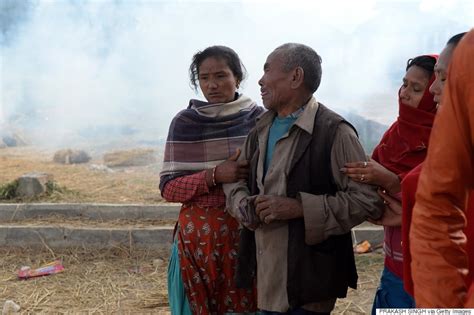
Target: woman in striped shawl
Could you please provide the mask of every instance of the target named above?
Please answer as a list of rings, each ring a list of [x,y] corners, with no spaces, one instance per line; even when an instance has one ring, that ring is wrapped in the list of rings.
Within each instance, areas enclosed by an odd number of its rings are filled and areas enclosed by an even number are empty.
[[[173,314],[210,314],[247,313],[256,311],[256,289],[238,289],[235,284],[234,277],[239,239],[238,223],[225,209],[225,197],[221,185],[248,178],[248,165],[246,161],[238,161],[239,149],[250,130],[255,126],[256,117],[264,110],[254,103],[251,99],[236,92],[244,76],[244,69],[238,56],[232,49],[224,46],[212,46],[194,55],[190,70],[191,83],[197,90],[197,82],[207,101],[191,100],[187,108],[176,115],[171,124],[166,144],[163,168],[160,174],[160,188],[162,196],[168,201],[182,203],[181,209],[175,232],[168,273],[168,288],[170,305]]]

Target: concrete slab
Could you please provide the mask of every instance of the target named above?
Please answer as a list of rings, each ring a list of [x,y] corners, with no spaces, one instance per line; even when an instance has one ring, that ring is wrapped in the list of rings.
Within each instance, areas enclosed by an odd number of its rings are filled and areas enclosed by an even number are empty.
[[[64,227],[58,226],[32,226],[10,225],[0,225],[0,246],[31,247],[42,247],[47,246],[53,249],[58,248],[83,247],[104,248],[120,245],[128,246],[131,245],[137,248],[166,248],[170,247],[171,243],[173,228],[168,226],[162,227],[150,227],[133,229],[127,228],[123,229],[119,227],[115,228]]]
[[[155,244],[167,244],[171,245],[173,236],[172,233],[175,227],[171,227],[171,229],[166,227],[167,231],[171,231],[171,233],[157,233],[155,231],[148,229],[136,229],[131,232],[133,243],[137,243],[140,244],[153,246]]]
[[[180,205],[172,204],[145,205],[131,204],[73,204],[33,203],[31,204],[0,204],[0,222],[7,222],[16,221],[27,218],[34,218],[52,216],[57,215],[67,217],[83,217],[89,219],[106,221],[110,220],[127,219],[145,219],[168,220],[177,220],[180,209]]]
[[[383,227],[371,224],[370,226],[368,225],[358,226],[352,229],[352,236],[354,244],[356,244],[365,240],[369,241],[373,245],[371,246],[376,246],[383,243],[384,233]]]
[[[173,226],[162,227],[158,226],[139,228],[132,225],[115,228],[111,225],[104,227],[83,226],[68,226],[67,218],[94,220],[102,222],[117,220],[163,220],[172,221],[177,220],[181,205],[173,204],[158,204],[150,205],[128,204],[57,204],[37,203],[35,204],[0,204],[0,224],[16,225],[15,231],[11,231],[0,225],[0,245],[16,243],[34,244],[42,241],[27,225],[21,227],[21,221],[27,219],[44,218],[51,216],[59,216],[66,221],[48,227],[40,228],[39,224],[33,229],[40,233],[45,241],[59,247],[78,246],[111,246],[122,243],[129,244],[131,237],[133,245],[151,247],[163,244],[170,244]],[[352,230],[353,242],[357,243],[367,239],[374,247],[383,242],[383,227],[364,222]]]

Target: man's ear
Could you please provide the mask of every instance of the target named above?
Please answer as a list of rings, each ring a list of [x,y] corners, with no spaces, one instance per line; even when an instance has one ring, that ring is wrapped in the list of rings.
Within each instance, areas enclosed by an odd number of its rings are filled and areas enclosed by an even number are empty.
[[[293,89],[297,89],[304,84],[304,71],[301,67],[297,67],[293,72],[293,74],[291,86]]]

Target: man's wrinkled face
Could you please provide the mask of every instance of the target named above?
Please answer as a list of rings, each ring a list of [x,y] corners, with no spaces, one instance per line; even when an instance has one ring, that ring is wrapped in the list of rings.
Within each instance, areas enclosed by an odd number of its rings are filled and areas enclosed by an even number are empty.
[[[268,57],[264,66],[264,73],[258,83],[261,87],[261,95],[264,106],[270,110],[278,111],[279,108],[286,105],[291,95],[291,85],[292,71],[285,71],[284,66],[284,59],[281,52],[277,51],[273,51]]]

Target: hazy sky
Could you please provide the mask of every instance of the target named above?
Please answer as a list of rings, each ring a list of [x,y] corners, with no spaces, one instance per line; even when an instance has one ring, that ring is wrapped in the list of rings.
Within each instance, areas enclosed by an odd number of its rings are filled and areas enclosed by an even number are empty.
[[[323,58],[323,75],[321,87],[316,93],[317,100],[337,110],[350,110],[386,124],[391,123],[397,116],[397,94],[407,59],[420,54],[439,52],[449,37],[474,26],[474,0],[434,0],[386,1],[367,0],[349,1],[150,1],[52,1],[2,0],[0,18],[0,127],[30,123],[37,129],[52,131],[67,139],[78,131],[93,126],[124,126],[149,129],[157,139],[166,136],[169,123],[174,114],[186,107],[190,98],[202,98],[189,87],[188,67],[193,54],[211,45],[228,45],[239,54],[248,71],[248,77],[240,91],[260,102],[258,83],[266,57],[274,48],[285,42],[299,42],[312,46]]]

